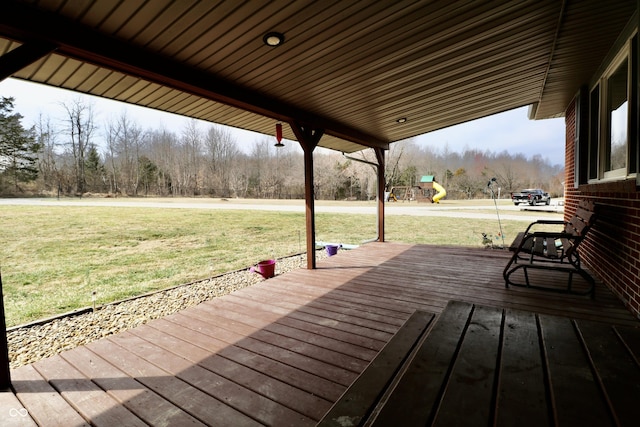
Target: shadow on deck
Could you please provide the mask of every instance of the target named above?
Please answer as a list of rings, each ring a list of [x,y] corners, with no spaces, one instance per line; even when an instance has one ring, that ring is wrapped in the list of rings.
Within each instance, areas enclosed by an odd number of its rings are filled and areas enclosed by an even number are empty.
[[[505,289],[501,271],[509,258],[507,251],[388,243],[372,243],[351,251],[345,251],[318,264],[318,270],[296,270],[148,324],[12,371],[15,393],[0,393],[0,420],[3,425],[181,425],[259,425],[296,426],[315,425],[367,367],[416,310],[439,315],[451,299],[485,307],[522,310],[543,314],[634,327],[640,325],[613,294],[599,285],[595,299],[517,288]],[[550,283],[565,279],[549,272],[539,279]]]

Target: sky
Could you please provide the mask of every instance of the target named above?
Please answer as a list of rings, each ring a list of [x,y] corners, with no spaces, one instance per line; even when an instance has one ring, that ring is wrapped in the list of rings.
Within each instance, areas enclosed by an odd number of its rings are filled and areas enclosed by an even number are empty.
[[[565,126],[563,118],[532,121],[527,118],[527,106],[432,132],[412,138],[419,145],[459,152],[469,149],[487,150],[498,153],[505,151],[513,155],[522,154],[529,158],[537,154],[555,165],[564,165]],[[185,128],[189,118],[92,96],[44,85],[10,78],[0,82],[0,96],[15,98],[14,112],[23,115],[23,126],[29,127],[37,122],[40,116],[51,118],[52,123],[64,119],[65,115],[62,105],[78,98],[85,99],[92,104],[96,115],[96,123],[101,124],[118,118],[124,113],[144,129],[159,129],[163,127],[178,132]],[[233,128],[226,127],[247,150],[253,146],[253,142],[263,140],[265,135]],[[203,122],[203,127],[209,123]]]

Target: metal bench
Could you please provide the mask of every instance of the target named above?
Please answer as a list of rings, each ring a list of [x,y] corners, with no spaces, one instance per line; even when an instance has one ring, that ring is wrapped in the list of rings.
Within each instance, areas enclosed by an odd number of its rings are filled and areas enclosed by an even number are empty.
[[[574,216],[568,221],[548,220],[539,220],[530,224],[525,231],[518,234],[509,249],[514,252],[503,273],[507,289],[510,285],[584,295],[594,296],[595,282],[592,276],[582,268],[578,248],[596,219],[594,203],[589,201],[581,201]],[[528,273],[530,269],[563,271],[569,275],[566,288],[549,287],[542,283],[532,283]],[[588,283],[586,290],[576,290],[572,288],[574,272],[578,274]],[[557,232],[541,231],[534,231],[535,226],[552,224],[564,225],[563,229]],[[518,280],[514,273],[521,269],[525,280]]]

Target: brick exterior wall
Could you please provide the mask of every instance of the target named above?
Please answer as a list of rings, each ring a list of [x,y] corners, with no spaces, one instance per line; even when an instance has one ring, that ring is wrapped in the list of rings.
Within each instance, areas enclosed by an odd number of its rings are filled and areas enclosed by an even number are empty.
[[[565,220],[574,215],[579,199],[587,199],[595,201],[598,218],[581,247],[580,254],[585,265],[616,294],[636,317],[640,318],[640,199],[635,179],[606,183],[580,185],[578,189],[574,188],[575,148],[575,128],[576,112],[575,105],[573,102],[565,112],[566,122],[565,197]]]

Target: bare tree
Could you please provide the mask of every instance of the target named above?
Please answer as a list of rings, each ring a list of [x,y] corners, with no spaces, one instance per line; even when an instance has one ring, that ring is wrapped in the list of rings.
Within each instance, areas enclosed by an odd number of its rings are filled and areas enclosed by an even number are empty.
[[[177,169],[176,164],[176,157],[179,150],[179,142],[178,138],[175,134],[164,129],[147,132],[147,146],[148,158],[157,168],[156,174],[157,184],[157,191],[159,195],[175,195],[177,190],[174,181],[174,177]]]
[[[120,193],[119,182],[119,170],[116,164],[117,154],[118,127],[116,122],[110,121],[106,125],[106,132],[105,136],[106,140],[106,150],[107,150],[105,162],[109,164],[109,192],[116,195]]]
[[[202,134],[199,128],[196,120],[189,120],[182,133],[181,142],[181,155],[179,159],[180,168],[181,186],[184,191],[188,190],[190,195],[199,195],[202,184],[200,181],[200,169],[202,154]]]
[[[38,154],[38,159],[39,175],[45,189],[48,190],[55,190],[58,194],[62,191],[61,178],[61,173],[59,170],[57,148],[58,150],[57,136],[56,131],[48,117],[46,118],[40,115],[38,121],[35,126],[36,138],[40,145],[40,150]]]
[[[116,132],[116,145],[124,186],[129,194],[137,195],[140,178],[140,154],[143,141],[143,132],[139,125],[128,118],[124,111],[119,117],[117,121]]]
[[[67,116],[66,130],[69,140],[67,145],[74,160],[74,166],[76,189],[77,194],[82,195],[86,189],[85,165],[94,134],[97,128],[94,122],[93,108],[91,104],[83,102],[81,98],[77,98],[67,103],[62,103],[63,108],[66,110]]]
[[[218,194],[224,197],[230,196],[231,190],[230,185],[231,177],[231,173],[235,160],[240,153],[237,144],[230,131],[218,125],[211,125],[204,136],[204,153],[206,161],[206,173],[204,181],[209,189],[209,193],[213,195]]]

